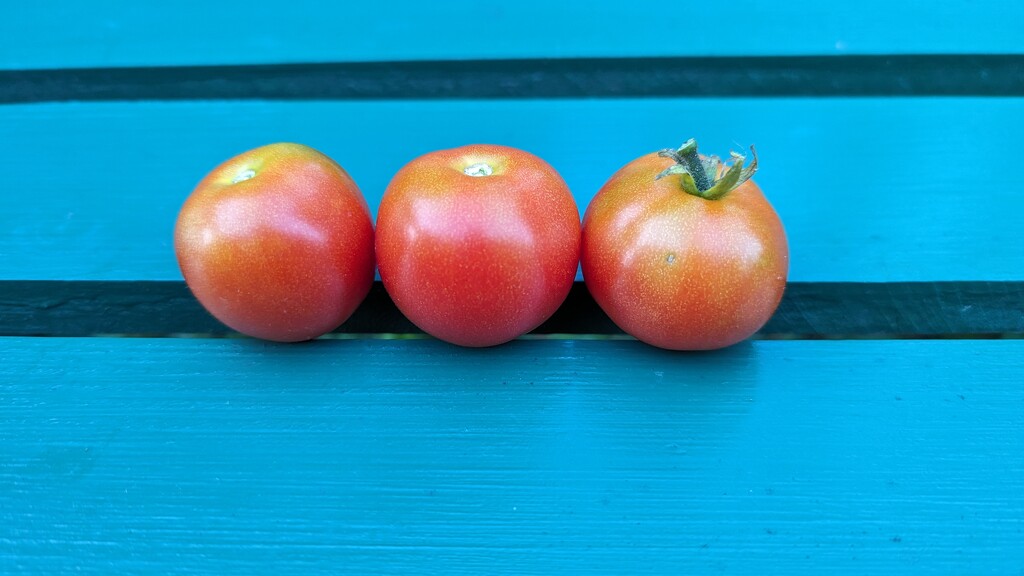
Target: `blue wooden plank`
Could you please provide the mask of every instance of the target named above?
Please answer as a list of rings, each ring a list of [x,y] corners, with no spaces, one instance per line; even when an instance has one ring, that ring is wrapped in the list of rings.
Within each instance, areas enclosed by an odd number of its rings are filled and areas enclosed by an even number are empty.
[[[176,2],[173,8],[160,9],[127,0],[96,0],[62,5],[57,13],[49,3],[21,2],[0,23],[0,69],[187,64],[207,64],[583,56],[736,55],[926,53],[1020,53],[1024,4],[997,0],[951,0],[924,5],[914,0],[873,0],[821,2],[810,0],[766,3],[755,0],[735,0],[727,5],[713,2],[689,3],[684,6],[585,1],[548,2],[533,0],[503,3],[392,1],[386,8],[372,3],[343,2],[328,4],[314,0],[293,0],[286,5],[256,4],[244,0]]]
[[[704,151],[721,153],[754,142],[760,151],[761,170],[756,178],[786,223],[791,247],[791,280],[799,281],[1019,280],[1024,266],[1024,237],[1018,231],[1024,199],[1015,171],[977,168],[1015,148],[1024,116],[1024,98],[868,99],[674,99],[382,102],[163,102],[16,105],[0,107],[0,171],[4,176],[0,202],[0,279],[179,280],[171,243],[173,223],[180,205],[202,175],[226,157],[267,142],[289,140],[310,144],[339,160],[360,184],[374,212],[389,178],[407,161],[427,151],[474,142],[493,142],[525,148],[548,160],[567,180],[582,210],[601,184],[624,163],[641,154],[697,136]]]
[[[0,571],[8,573],[193,573],[524,574],[723,573],[834,574],[1017,574],[1024,566],[1024,391],[1024,344],[1008,341],[755,342],[713,354],[670,354],[634,342],[522,341],[491,350],[462,350],[434,341],[329,340],[287,347],[250,340],[36,339],[0,338]]]

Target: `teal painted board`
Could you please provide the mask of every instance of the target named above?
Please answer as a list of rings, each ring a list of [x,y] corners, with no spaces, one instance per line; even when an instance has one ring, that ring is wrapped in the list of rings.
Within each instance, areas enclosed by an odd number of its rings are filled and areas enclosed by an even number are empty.
[[[344,2],[327,4],[313,0],[298,0],[276,5],[234,0],[215,2],[185,1],[165,8],[124,0],[95,1],[63,4],[58,11],[50,4],[21,2],[0,21],[0,69],[305,62],[597,56],[750,55],[936,53],[1020,53],[1024,4],[994,0],[948,0],[924,5],[914,0],[874,0],[823,2],[804,0],[770,3],[747,0],[676,5],[581,1],[547,2],[535,0],[501,3],[395,1],[385,7],[371,3]]]
[[[1024,567],[1024,342],[1013,341],[754,342],[715,354],[671,354],[630,341],[522,341],[492,349],[466,351],[434,341],[330,340],[287,346],[249,340],[0,338],[0,573],[526,574],[932,574],[1018,574]]]
[[[791,247],[792,281],[859,281],[1020,280],[1024,264],[1024,239],[1019,232],[1024,199],[1016,171],[999,169],[997,160],[1016,147],[1024,117],[1024,98],[866,99],[669,99],[406,102],[164,102],[14,105],[0,107],[0,174],[0,279],[168,280],[180,278],[171,243],[174,220],[183,201],[204,174],[229,156],[265,143],[288,140],[310,144],[337,159],[357,180],[374,211],[391,176],[407,161],[430,150],[483,141],[518,146],[542,156],[564,175],[583,211],[595,192],[614,171],[636,156],[697,136],[704,151],[722,154],[755,142],[762,159],[757,179],[786,224]]]

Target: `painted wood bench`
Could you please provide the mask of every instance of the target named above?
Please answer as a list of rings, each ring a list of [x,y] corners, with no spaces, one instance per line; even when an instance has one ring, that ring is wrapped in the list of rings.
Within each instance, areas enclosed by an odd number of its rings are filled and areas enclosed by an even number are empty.
[[[60,7],[21,4],[0,25],[0,573],[705,574],[1019,574],[1024,572],[1024,191],[1015,157],[1024,124],[1024,5],[1005,2],[811,2],[622,6],[608,2],[477,4],[354,4],[221,2],[160,11],[144,4],[115,0]],[[170,243],[174,217],[197,180],[221,159],[281,139],[306,143],[336,158],[353,174],[374,209],[389,178],[403,163],[423,152],[477,141],[519,146],[545,158],[565,176],[582,210],[604,180],[628,159],[692,136],[719,153],[756,142],[763,166],[757,178],[787,226],[792,253],[791,284],[779,312],[755,340],[718,353],[680,354],[652,349],[619,335],[578,284],[565,307],[537,333],[493,350],[465,350],[414,335],[378,285],[352,321],[330,337],[303,345],[281,345],[234,337],[200,310],[181,280]]]

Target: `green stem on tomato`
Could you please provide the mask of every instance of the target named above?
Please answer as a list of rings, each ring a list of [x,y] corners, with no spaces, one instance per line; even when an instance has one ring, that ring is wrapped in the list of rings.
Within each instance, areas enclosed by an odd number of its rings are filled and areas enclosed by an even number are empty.
[[[757,159],[756,150],[751,146],[753,159],[750,165],[744,169],[745,156],[731,152],[732,165],[726,165],[726,169],[722,170],[723,163],[717,156],[702,158],[697,152],[697,142],[691,138],[677,150],[667,149],[659,152],[659,156],[671,158],[675,161],[673,165],[657,175],[656,180],[671,175],[679,175],[681,186],[685,192],[708,200],[717,200],[747,181],[757,171]]]
[[[694,139],[690,139],[681,146],[676,152],[679,158],[678,162],[684,165],[692,176],[699,191],[703,193],[708,190],[713,186],[714,178],[714,174],[708,174],[701,160],[697,151],[697,144]]]

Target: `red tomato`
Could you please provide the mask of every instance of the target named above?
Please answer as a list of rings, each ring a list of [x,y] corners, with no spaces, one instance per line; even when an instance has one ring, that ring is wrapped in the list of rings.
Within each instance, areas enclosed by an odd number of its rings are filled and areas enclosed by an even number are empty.
[[[368,293],[374,275],[373,226],[366,202],[354,181],[338,164],[316,150],[298,144],[280,143],[254,149],[226,161],[211,172],[198,185],[181,209],[175,232],[175,247],[180,267],[190,289],[208,311],[226,325],[249,336],[278,341],[298,341],[311,339],[331,331],[346,320]]]
[[[578,209],[564,181],[550,165],[525,151],[503,146],[474,145],[424,154],[403,167],[388,186],[378,212],[376,246],[379,272],[386,288],[400,310],[422,330],[449,343],[479,347],[500,344],[532,330],[552,315],[564,300],[573,283],[579,259],[580,225]]]
[[[640,340],[662,348],[683,350],[714,349],[728,346],[749,337],[767,322],[781,301],[788,271],[788,246],[781,221],[756,184],[748,179],[756,169],[756,160],[744,171],[742,156],[734,155],[732,168],[723,167],[717,158],[698,156],[692,139],[679,149],[645,155],[626,165],[611,177],[590,203],[584,218],[581,262],[585,283],[598,304],[620,328]]]

